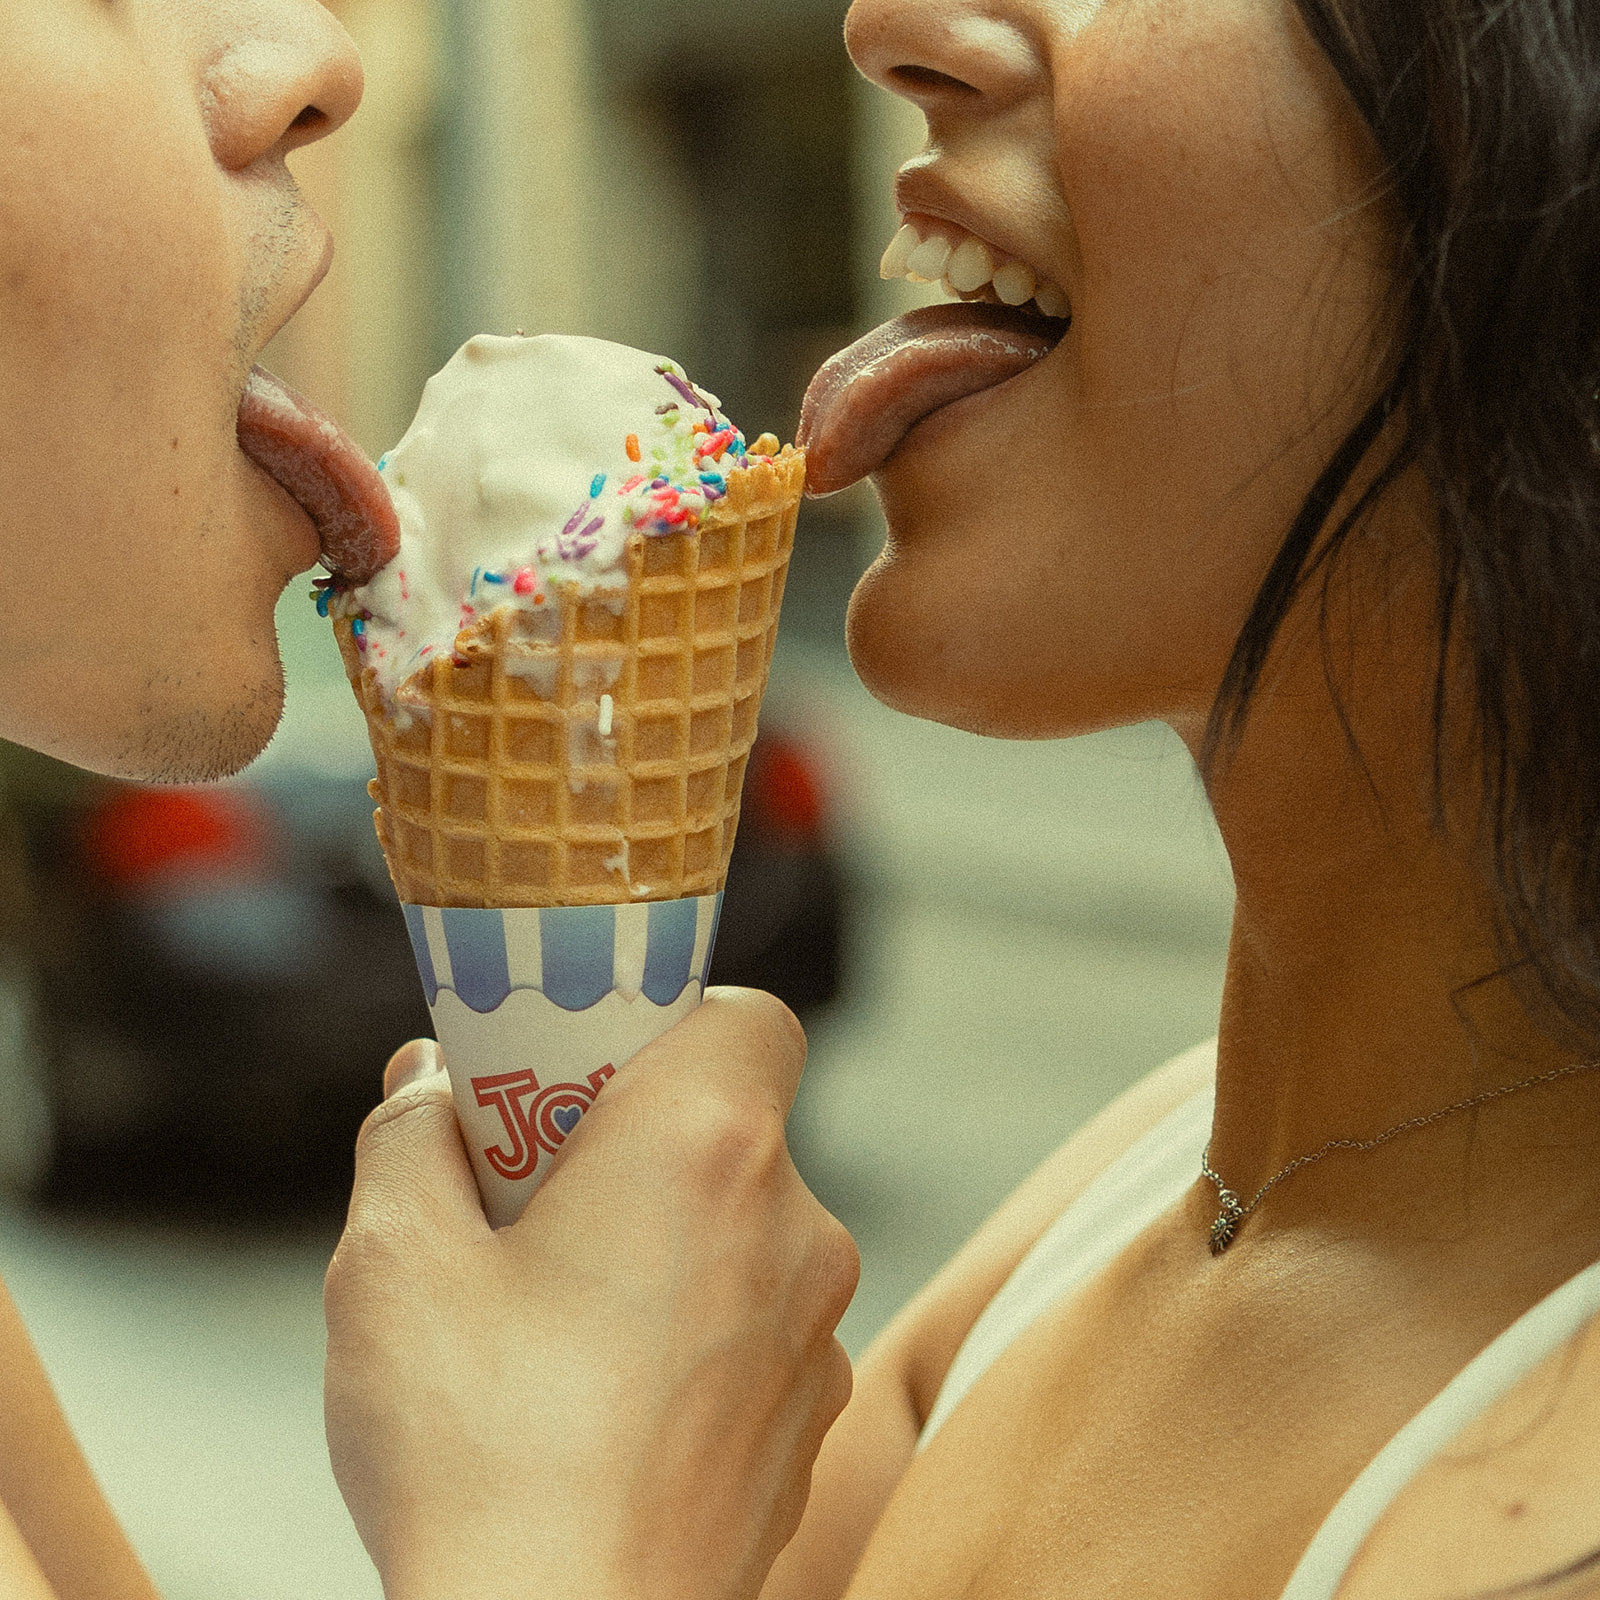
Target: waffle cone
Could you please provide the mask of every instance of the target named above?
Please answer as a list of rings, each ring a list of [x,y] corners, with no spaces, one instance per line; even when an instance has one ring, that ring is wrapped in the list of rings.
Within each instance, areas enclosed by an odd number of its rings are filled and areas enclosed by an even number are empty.
[[[671,899],[717,892],[724,883],[739,813],[742,782],[770,666],[805,470],[804,455],[787,447],[781,457],[728,474],[728,491],[690,532],[631,537],[624,603],[553,589],[545,611],[501,607],[456,636],[454,658],[435,658],[406,681],[390,707],[356,643],[348,617],[334,624],[347,672],[365,716],[377,766],[375,824],[400,900],[410,904],[467,907],[559,906]],[[611,734],[600,734],[602,695],[612,700]]]

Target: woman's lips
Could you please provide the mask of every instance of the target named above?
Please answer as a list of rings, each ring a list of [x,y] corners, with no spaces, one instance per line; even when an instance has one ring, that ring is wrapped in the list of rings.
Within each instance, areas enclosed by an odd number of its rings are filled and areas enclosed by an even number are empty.
[[[934,411],[957,400],[1007,381],[1049,354],[1065,332],[1067,322],[1041,318],[1002,306],[973,302],[926,307],[887,322],[829,360],[813,378],[803,402],[797,442],[806,451],[808,491],[819,496],[843,489],[879,468],[915,425]]]
[[[291,495],[311,517],[319,537],[323,562],[334,575],[355,586],[366,582],[398,552],[400,537],[398,520],[387,489],[371,462],[338,424],[287,385],[258,365],[250,373],[239,409],[237,429],[241,450]]]

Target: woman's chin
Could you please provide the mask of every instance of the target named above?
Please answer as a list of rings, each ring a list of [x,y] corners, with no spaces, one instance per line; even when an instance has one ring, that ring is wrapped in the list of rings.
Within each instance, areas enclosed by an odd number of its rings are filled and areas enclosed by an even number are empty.
[[[1161,717],[1196,697],[1165,689],[1152,667],[1150,643],[1132,632],[1105,659],[1070,647],[1090,630],[1085,617],[1072,618],[1005,585],[987,594],[962,589],[959,575],[942,571],[928,549],[899,547],[892,540],[855,586],[846,617],[846,643],[854,671],[874,697],[894,710],[980,735],[1013,740],[1054,740]]]
[[[1005,665],[982,645],[990,626],[974,611],[926,604],[922,586],[887,549],[859,580],[849,603],[845,639],[854,670],[872,696],[896,711],[979,734],[1011,738],[1052,737],[1043,726],[1036,684],[1010,680]]]

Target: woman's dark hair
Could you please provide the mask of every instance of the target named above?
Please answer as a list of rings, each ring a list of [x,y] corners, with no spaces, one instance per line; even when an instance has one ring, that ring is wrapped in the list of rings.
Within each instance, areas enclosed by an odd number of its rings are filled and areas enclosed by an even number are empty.
[[[1587,1038],[1600,1037],[1600,141],[1600,0],[1294,0],[1371,130],[1386,167],[1385,189],[1402,225],[1389,382],[1313,487],[1266,577],[1237,643],[1210,723],[1205,765],[1237,740],[1276,634],[1291,605],[1333,558],[1400,474],[1420,469],[1436,496],[1439,651],[1433,710],[1436,813],[1443,820],[1448,651],[1470,665],[1494,888],[1506,963],[1536,977],[1562,1014]],[[1331,513],[1360,471],[1364,489],[1335,524]],[[1380,441],[1392,455],[1369,461]]]

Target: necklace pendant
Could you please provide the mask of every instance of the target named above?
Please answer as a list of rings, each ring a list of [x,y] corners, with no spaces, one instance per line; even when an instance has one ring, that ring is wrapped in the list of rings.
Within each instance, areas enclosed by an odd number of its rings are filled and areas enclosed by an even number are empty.
[[[1246,1212],[1238,1198],[1231,1190],[1219,1186],[1219,1213],[1210,1230],[1210,1251],[1215,1256],[1222,1254],[1233,1242]]]

